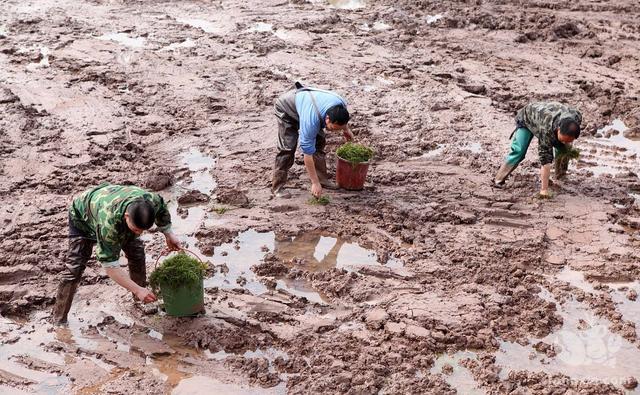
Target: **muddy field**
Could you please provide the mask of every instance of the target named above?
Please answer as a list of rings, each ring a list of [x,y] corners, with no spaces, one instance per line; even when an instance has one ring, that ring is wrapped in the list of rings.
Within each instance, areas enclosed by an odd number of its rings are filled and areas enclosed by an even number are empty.
[[[635,393],[640,374],[640,300],[640,181],[637,174],[640,163],[640,8],[636,0],[516,1],[512,0],[438,1],[433,0],[267,1],[3,0],[0,9],[0,393],[269,393]],[[170,201],[175,230],[190,248],[206,257],[211,269],[205,282],[206,316],[179,320],[160,313],[144,314],[134,307],[130,295],[110,281],[94,260],[86,270],[66,328],[55,328],[47,322],[66,251],[66,209],[73,195],[103,181],[138,184],[157,191]],[[269,188],[277,135],[272,101],[297,81],[338,91],[349,101],[356,138],[376,148],[376,156],[364,192],[331,191],[329,206],[309,206],[309,182],[300,160],[292,169],[290,200],[271,199]],[[553,185],[554,199],[537,200],[538,168],[535,144],[504,190],[491,189],[490,181],[507,149],[515,111],[530,100],[549,99],[572,103],[584,113],[586,136],[576,141],[583,154],[566,179]],[[163,246],[163,236],[153,232],[144,236],[149,271]],[[336,134],[328,139],[332,152],[342,139]]]

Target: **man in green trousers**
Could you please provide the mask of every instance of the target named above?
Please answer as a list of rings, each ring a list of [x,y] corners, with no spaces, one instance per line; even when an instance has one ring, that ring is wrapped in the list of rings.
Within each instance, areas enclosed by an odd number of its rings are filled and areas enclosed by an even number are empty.
[[[566,152],[570,148],[570,144],[579,137],[581,128],[582,116],[578,110],[563,104],[555,102],[534,102],[517,111],[516,120],[517,129],[512,133],[511,149],[504,162],[498,171],[494,179],[494,185],[499,186],[504,185],[505,180],[524,158],[534,136],[538,138],[538,151],[541,168],[540,172],[541,182],[540,196],[549,196],[548,188],[551,166],[554,160],[554,153]]]
[[[69,209],[69,247],[66,265],[66,269],[62,274],[53,311],[53,321],[57,324],[65,324],[76,291],[94,246],[96,246],[96,258],[108,276],[121,286],[132,292],[134,296],[143,303],[155,302],[156,297],[146,286],[146,263],[144,245],[138,237],[155,224],[165,236],[167,245],[170,250],[181,250],[180,242],[171,231],[171,217],[162,196],[131,185],[116,185],[105,183],[84,192],[74,199]],[[120,267],[119,259],[121,250],[126,255],[129,272],[128,276]]]

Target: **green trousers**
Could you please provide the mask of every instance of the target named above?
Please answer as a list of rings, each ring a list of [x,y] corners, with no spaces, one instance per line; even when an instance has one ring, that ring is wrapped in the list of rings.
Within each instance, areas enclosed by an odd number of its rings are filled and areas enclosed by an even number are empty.
[[[529,129],[525,128],[519,128],[514,131],[509,154],[506,156],[505,163],[510,166],[514,167],[524,160],[531,141],[534,136]],[[558,148],[554,148],[554,153],[556,157],[560,151]]]

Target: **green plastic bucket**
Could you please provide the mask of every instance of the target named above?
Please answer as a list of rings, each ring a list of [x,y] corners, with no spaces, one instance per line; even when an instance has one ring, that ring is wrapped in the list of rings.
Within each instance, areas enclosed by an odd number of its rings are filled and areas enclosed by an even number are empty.
[[[199,286],[191,287],[184,286],[177,288],[173,288],[160,283],[160,286],[165,310],[168,315],[181,317],[195,315],[204,311],[204,292],[203,281],[201,281]]]

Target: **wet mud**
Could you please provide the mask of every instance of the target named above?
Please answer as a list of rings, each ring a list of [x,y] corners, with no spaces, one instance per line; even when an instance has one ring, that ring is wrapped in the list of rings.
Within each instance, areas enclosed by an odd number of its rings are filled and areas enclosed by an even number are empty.
[[[640,208],[638,79],[640,11],[634,1],[565,3],[498,1],[273,1],[253,2],[7,0],[0,7],[0,393],[274,393],[637,393],[639,354]],[[93,259],[87,267],[66,328],[54,328],[47,320],[66,253],[67,208],[73,195],[103,181],[138,184],[160,193],[169,204],[176,232],[188,248],[209,265],[205,286],[206,313],[196,318],[176,318],[135,308],[131,296],[111,282]],[[288,183],[291,200],[272,199],[269,191],[277,131],[272,104],[297,81],[338,91],[349,101],[355,137],[377,151],[364,191],[328,191],[330,205],[309,206],[309,182],[300,159],[293,166]],[[582,153],[563,180],[553,180],[554,199],[535,200],[538,169],[535,143],[504,189],[492,189],[489,182],[506,152],[515,110],[532,100],[562,100],[582,109],[585,131],[575,145]],[[164,246],[161,233],[144,234],[149,272]],[[329,168],[335,169],[333,154],[342,136],[328,133]]]

